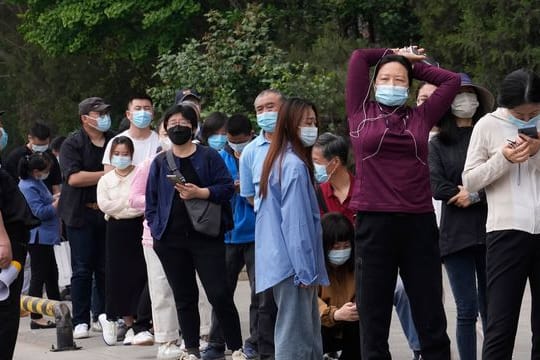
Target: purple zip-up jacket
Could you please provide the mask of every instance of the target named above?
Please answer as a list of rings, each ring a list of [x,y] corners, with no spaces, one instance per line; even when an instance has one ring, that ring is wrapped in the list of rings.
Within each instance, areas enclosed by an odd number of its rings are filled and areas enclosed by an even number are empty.
[[[449,108],[460,87],[460,76],[452,72],[422,63],[414,63],[413,78],[439,86],[437,90],[421,105],[415,108],[405,106],[397,107],[389,107],[369,99],[370,83],[369,69],[377,63],[384,54],[392,54],[392,50],[380,49],[359,49],[354,51],[349,62],[346,90],[346,107],[350,132],[356,163],[356,179],[350,205],[354,210],[363,211],[412,213],[424,213],[433,211],[428,162],[428,136],[431,129]]]

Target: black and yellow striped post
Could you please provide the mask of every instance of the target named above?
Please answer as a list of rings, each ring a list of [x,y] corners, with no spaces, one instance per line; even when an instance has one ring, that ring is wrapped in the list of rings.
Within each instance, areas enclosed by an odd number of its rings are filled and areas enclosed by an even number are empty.
[[[77,350],[81,347],[77,347],[73,340],[73,331],[71,315],[69,307],[64,303],[58,301],[26,296],[22,295],[20,303],[21,305],[21,309],[34,313],[55,317],[57,337],[57,346],[52,345],[51,351],[56,351]]]

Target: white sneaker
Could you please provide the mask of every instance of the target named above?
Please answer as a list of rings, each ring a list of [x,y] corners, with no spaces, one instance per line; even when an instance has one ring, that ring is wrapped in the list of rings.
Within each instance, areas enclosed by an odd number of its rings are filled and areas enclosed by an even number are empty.
[[[117,341],[117,325],[115,321],[108,321],[105,313],[98,315],[98,320],[102,328],[102,336],[105,343],[110,346],[114,346]]]
[[[232,360],[243,360],[247,359],[247,357],[244,353],[242,349],[241,349],[234,351],[232,354]]]
[[[157,359],[166,359],[185,360],[189,360],[189,355],[185,352],[181,350],[179,346],[176,345],[176,341],[172,341],[163,344],[159,346],[157,354]]]
[[[91,326],[91,330],[95,332],[102,332],[102,328],[100,323],[98,322],[100,321],[92,321]]]
[[[148,331],[143,331],[136,334],[133,339],[132,342],[133,345],[153,345],[154,343],[154,336]]]
[[[88,338],[89,337],[88,324],[84,323],[83,323],[75,326],[73,333],[73,338],[76,339]]]
[[[123,345],[131,345],[133,344],[133,340],[135,336],[134,332],[132,328],[129,328],[125,333],[123,341]]]

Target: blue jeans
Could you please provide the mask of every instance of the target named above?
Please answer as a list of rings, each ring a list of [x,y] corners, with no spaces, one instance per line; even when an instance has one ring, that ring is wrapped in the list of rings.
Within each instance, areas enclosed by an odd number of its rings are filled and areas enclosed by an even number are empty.
[[[483,245],[477,245],[462,250],[444,257],[444,262],[456,304],[457,310],[457,321],[456,334],[458,350],[461,360],[475,360],[477,357],[476,324],[478,313],[480,313],[484,331],[487,327],[486,322],[487,318],[486,313],[486,247]]]
[[[99,303],[104,304],[105,274],[105,231],[106,223],[103,217],[103,213],[97,210],[90,209],[86,209],[85,217],[86,223],[81,227],[76,227],[66,226],[67,236],[70,243],[71,251],[72,279],[71,277],[71,291],[73,311],[73,326],[85,323],[90,325],[90,313],[92,294],[92,282],[94,277],[96,284],[97,295],[99,298]]]
[[[274,344],[275,342],[275,360],[319,360],[323,358],[321,331],[321,324],[318,306],[317,287],[313,286],[305,288],[299,287],[294,285],[293,277],[289,277],[273,287],[274,298],[278,309],[275,327]]]
[[[420,344],[412,316],[409,300],[404,288],[403,283],[400,276],[398,276],[394,293],[394,305],[400,322],[403,330],[408,342],[410,349],[414,351],[420,351],[421,347]]]

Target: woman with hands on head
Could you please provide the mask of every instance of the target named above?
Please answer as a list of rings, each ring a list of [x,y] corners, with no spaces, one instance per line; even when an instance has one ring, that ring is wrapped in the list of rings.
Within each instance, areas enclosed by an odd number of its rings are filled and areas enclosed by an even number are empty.
[[[498,98],[499,108],[483,117],[476,125],[472,133],[463,174],[463,184],[467,190],[473,192],[485,189],[489,209],[486,226],[487,322],[484,339],[483,359],[511,359],[524,290],[528,278],[530,284],[532,301],[531,327],[533,344],[531,358],[535,359],[540,357],[540,266],[540,163],[538,131],[537,127],[540,120],[540,77],[530,70],[520,69],[508,74],[501,84]]]
[[[399,271],[409,298],[413,317],[420,340],[422,356],[427,359],[450,359],[450,344],[446,331],[446,321],[442,300],[442,275],[437,241],[438,233],[432,202],[427,161],[429,132],[450,106],[460,86],[459,75],[424,63],[423,49],[413,52],[402,49],[358,49],[353,52],[349,64],[346,91],[346,105],[351,139],[356,160],[356,182],[350,206],[357,210],[355,247],[356,259],[357,304],[360,317],[362,356],[366,359],[390,359],[388,340],[394,290]],[[419,106],[412,108],[406,105],[413,79],[428,82],[438,87],[431,96]],[[374,101],[369,99],[372,83],[375,97]],[[375,66],[374,76],[370,78],[370,66]]]

